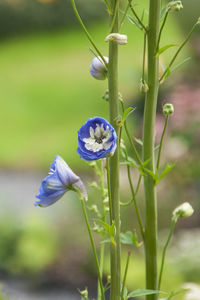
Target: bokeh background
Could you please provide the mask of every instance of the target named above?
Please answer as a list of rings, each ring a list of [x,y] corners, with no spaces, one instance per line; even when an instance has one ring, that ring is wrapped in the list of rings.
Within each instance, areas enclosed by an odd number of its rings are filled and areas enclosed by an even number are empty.
[[[97,81],[90,76],[89,69],[93,56],[89,50],[89,44],[74,16],[69,0],[0,0],[0,96],[1,100],[0,119],[0,199],[1,203],[0,216],[0,284],[2,288],[2,299],[16,299],[23,300],[68,299],[75,300],[80,298],[77,288],[89,287],[91,295],[95,295],[96,287],[95,268],[86,229],[84,223],[79,201],[73,193],[69,192],[53,206],[45,209],[37,208],[33,205],[41,180],[47,173],[50,163],[57,154],[61,155],[76,173],[80,175],[88,186],[89,196],[89,205],[100,200],[100,196],[90,185],[95,179],[95,175],[91,167],[80,159],[76,153],[77,143],[77,131],[88,118],[97,115],[108,118],[108,103],[101,98],[107,88],[107,83]],[[198,28],[178,58],[177,64],[190,57],[185,63],[179,67],[161,87],[156,125],[156,143],[158,143],[163,127],[162,105],[167,102],[174,103],[175,113],[170,119],[163,154],[163,163],[176,161],[176,166],[160,185],[158,190],[160,250],[167,235],[173,209],[184,201],[189,201],[196,211],[193,216],[178,223],[168,252],[162,290],[167,291],[180,289],[186,281],[200,284],[200,220],[199,216],[200,202],[200,162],[199,157],[200,131],[200,33]],[[144,96],[139,93],[139,85],[141,74],[143,37],[141,31],[127,19],[122,30],[128,37],[128,45],[120,48],[120,90],[127,106],[133,106],[137,109],[128,122],[133,136],[141,139]],[[162,46],[168,44],[180,44],[199,16],[200,4],[198,0],[183,0],[184,11],[170,14],[161,42]],[[78,0],[77,5],[80,13],[91,34],[105,56],[109,53],[104,40],[108,32],[107,13],[103,2],[96,0]],[[144,288],[144,272],[143,247],[131,249],[132,255],[127,284],[129,289]],[[133,206],[126,208],[122,207],[122,230],[138,230]],[[121,170],[122,186],[121,193],[122,201],[129,200],[130,194],[124,166]],[[171,47],[161,58],[162,64],[167,64],[176,49]],[[138,1],[136,9],[140,16],[149,1]],[[105,270],[105,280],[109,270],[108,257],[106,257]],[[139,195],[141,210],[143,210],[143,196],[141,188]],[[123,248],[123,258],[127,256],[127,248]],[[176,299],[185,299],[183,294],[179,294]],[[121,1],[122,11],[126,2]]]

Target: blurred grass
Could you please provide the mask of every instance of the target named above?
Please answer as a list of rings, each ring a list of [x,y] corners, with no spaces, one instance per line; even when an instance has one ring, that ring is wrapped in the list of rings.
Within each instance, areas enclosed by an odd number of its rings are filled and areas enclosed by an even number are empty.
[[[0,63],[1,67],[0,76],[1,99],[0,122],[1,134],[0,163],[2,167],[13,168],[36,168],[46,167],[56,154],[63,156],[72,167],[83,169],[84,165],[76,153],[77,143],[77,131],[84,122],[90,117],[98,115],[108,118],[108,105],[100,98],[108,86],[105,82],[96,81],[89,75],[89,68],[93,55],[87,50],[88,43],[82,31],[74,30],[51,33],[46,33],[17,38],[1,42],[0,49]],[[129,36],[129,44],[125,47],[120,47],[120,90],[126,100],[133,101],[137,97],[139,81],[141,76],[140,72],[142,59],[142,47],[143,41],[142,32],[129,23],[124,26],[123,31]],[[107,24],[99,23],[89,28],[92,35],[104,54],[107,55],[107,45],[103,42],[108,30]],[[182,41],[182,36],[172,18],[170,19],[163,44]],[[176,50],[172,49],[166,52],[166,59],[169,59],[169,54]],[[173,29],[173,38],[171,34]]]

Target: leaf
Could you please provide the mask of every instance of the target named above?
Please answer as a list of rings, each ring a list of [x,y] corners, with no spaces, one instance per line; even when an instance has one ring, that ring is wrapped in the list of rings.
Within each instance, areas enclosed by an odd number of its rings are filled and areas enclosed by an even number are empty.
[[[107,233],[110,237],[114,237],[115,235],[115,222],[112,223],[112,225],[110,225],[106,223],[99,219],[97,221],[103,226]]]
[[[127,233],[121,233],[120,236],[120,240],[122,244],[133,245],[137,246],[135,247],[139,247],[143,244],[142,243],[138,241],[138,237],[136,231],[133,233],[130,231],[125,232]]]
[[[137,20],[138,19],[136,19],[129,15],[127,15],[128,20],[134,25],[135,25],[141,30],[143,30],[142,26],[140,24]]]
[[[127,298],[130,299],[128,298],[137,297],[143,296],[157,294],[162,293],[164,293],[158,290],[151,290],[145,289],[147,290],[140,289],[136,289],[138,290],[133,291],[130,293],[129,293]]]
[[[191,57],[189,57],[183,60],[183,61],[176,65],[172,68],[171,67],[171,72],[175,71],[175,70],[185,63],[191,59]]]
[[[185,292],[185,289],[181,289],[177,291],[172,291],[168,297],[160,299],[161,300],[170,300],[175,296],[183,292]]]
[[[168,163],[165,168],[163,172],[161,174],[156,180],[156,186],[160,181],[160,180],[164,178],[174,167],[176,164],[177,163],[170,164]]]
[[[172,47],[178,46],[175,44],[169,44],[167,45],[166,45],[159,49],[156,54],[155,57],[157,57],[168,49]]]
[[[133,112],[134,112],[136,108],[130,107],[129,107],[124,111],[123,120],[124,122],[128,116]]]
[[[134,140],[141,146],[143,146],[143,141],[141,139],[134,137]]]

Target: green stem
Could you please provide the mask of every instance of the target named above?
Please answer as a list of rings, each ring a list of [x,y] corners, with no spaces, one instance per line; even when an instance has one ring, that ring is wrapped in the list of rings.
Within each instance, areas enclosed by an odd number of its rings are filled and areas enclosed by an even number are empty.
[[[170,241],[175,227],[176,221],[175,219],[172,219],[171,225],[168,237],[164,246],[162,254],[161,268],[160,269],[159,277],[158,290],[160,290],[162,278],[163,271],[165,260],[166,252],[168,245]]]
[[[77,18],[87,37],[91,43],[98,54],[101,58],[105,65],[106,66],[107,66],[107,62],[105,61],[104,57],[98,49],[93,40],[91,36],[87,30],[80,16],[76,7],[75,2],[74,0],[70,0],[74,11]]]
[[[145,72],[145,67],[146,53],[146,39],[147,35],[145,31],[144,35],[144,39],[143,54],[143,60],[142,75],[142,81],[144,84]]]
[[[120,233],[120,206],[119,183],[119,140],[118,138],[116,151],[112,157],[110,157],[110,186],[111,198],[112,216],[112,220],[115,224],[116,233],[115,236],[115,246],[110,243],[111,251],[111,293],[110,300],[120,300],[121,276],[121,256]],[[111,125],[115,128],[117,136],[119,136],[119,128],[116,121],[119,117],[118,75],[118,45],[111,40],[109,43],[109,53],[108,76],[109,102],[109,111],[110,121]],[[112,0],[111,2],[112,10],[117,10],[115,20],[112,28],[113,32],[118,32],[118,10],[119,0]],[[110,24],[113,24],[113,16],[110,19]]]
[[[112,21],[110,29],[110,33],[117,32],[119,31],[119,27],[118,26],[118,31],[115,31],[114,28],[116,22],[116,18],[118,19],[119,8],[119,0],[115,0],[114,12],[112,16]],[[118,21],[117,19],[117,23]]]
[[[129,183],[131,191],[132,196],[132,200],[134,204],[136,212],[136,214],[140,230],[141,235],[143,239],[143,242],[145,238],[144,233],[141,217],[139,209],[135,195],[135,193],[131,178],[130,166],[128,164],[127,166],[127,171]],[[126,152],[126,159],[128,159],[128,156]]]
[[[165,120],[164,128],[162,134],[160,142],[159,150],[158,155],[156,168],[158,171],[159,167],[161,154],[162,148],[164,137],[168,123],[169,115],[166,115]]]
[[[110,166],[109,159],[107,156],[106,161],[107,177],[107,185],[108,191],[109,207],[110,223],[111,226],[112,224],[112,207],[111,198],[111,194],[110,179]]]
[[[167,19],[169,13],[169,9],[168,9],[165,14],[163,21],[163,22],[160,29],[158,38],[157,47],[156,46],[157,52],[159,50],[159,46],[162,33],[163,30]]]
[[[100,170],[100,183],[101,187],[102,203],[102,216],[101,218],[104,223],[106,218],[105,202],[104,204],[105,196],[104,179],[104,173],[103,164],[103,160],[100,160],[101,165]],[[100,249],[100,269],[101,279],[103,275],[104,257],[105,247],[105,243],[103,242],[101,242]],[[96,299],[100,300],[102,299],[101,292],[101,287],[99,281],[98,283],[98,298]],[[102,234],[101,237],[103,241],[105,238],[105,234]]]
[[[110,6],[108,2],[108,0],[104,0],[108,11],[109,16],[110,15],[112,15],[112,12]]]
[[[95,245],[92,234],[91,229],[90,227],[88,218],[85,205],[85,201],[81,196],[81,202],[84,216],[85,220],[89,235],[90,241],[91,243],[94,256],[97,270],[98,278],[99,283],[101,291],[102,299],[105,300],[104,289],[103,285],[102,280],[100,269],[99,263],[96,250]]]
[[[129,250],[126,263],[125,272],[124,274],[122,286],[121,297],[122,300],[124,299],[124,291],[126,283],[126,281],[128,270],[130,259],[131,252]]]
[[[154,172],[154,148],[155,122],[157,105],[158,89],[159,81],[158,64],[159,62],[158,57],[155,57],[158,37],[159,33],[160,13],[161,0],[150,0],[149,14],[148,45],[148,65],[147,69],[148,81],[148,85],[149,89],[146,95],[145,103],[144,116],[143,139],[143,161],[150,159],[146,167],[152,172]],[[145,248],[146,270],[146,288],[148,289],[157,290],[157,211],[156,188],[152,176],[148,174],[144,178],[144,187],[146,208],[145,213],[146,217],[145,232]],[[148,295],[145,299],[151,300],[155,300],[159,297],[156,295]]]
[[[131,3],[132,0],[130,0],[130,2],[128,2],[127,6],[124,12],[124,14],[120,23],[119,27],[119,31],[120,31],[122,26],[123,26],[124,21],[127,15],[129,7],[130,7],[130,3]]]
[[[128,138],[130,144],[134,153],[136,159],[138,163],[141,167],[143,170],[143,164],[141,159],[133,142],[131,137],[127,126],[126,122],[125,120],[124,125],[125,131]],[[124,105],[122,101],[120,101],[122,108],[123,114],[124,112]]]
[[[196,27],[198,24],[199,23],[195,23],[192,28],[191,30],[184,41],[180,46],[173,57],[168,66],[159,80],[159,82],[163,82],[162,81],[166,74],[169,70],[171,66],[172,66],[178,55],[186,43],[187,43]]]
[[[139,190],[140,184],[142,179],[142,175],[140,173],[137,185],[135,190],[135,194],[136,196]]]
[[[130,1],[131,0],[129,0],[130,6],[130,8],[133,14],[136,18],[141,27],[143,28],[146,33],[147,33],[147,29],[138,16],[133,7]]]

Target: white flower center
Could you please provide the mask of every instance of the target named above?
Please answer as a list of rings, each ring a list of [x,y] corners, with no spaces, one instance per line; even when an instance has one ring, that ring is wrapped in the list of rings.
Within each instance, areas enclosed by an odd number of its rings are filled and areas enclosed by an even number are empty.
[[[96,126],[95,131],[91,126],[89,129],[90,137],[88,138],[84,138],[83,140],[85,143],[85,148],[88,150],[93,152],[97,152],[103,150],[107,150],[111,147],[112,143],[113,142],[108,142],[108,141],[111,136],[111,135],[108,124],[106,127],[106,129],[104,129],[104,125],[102,122],[101,126],[98,124],[96,124]]]

